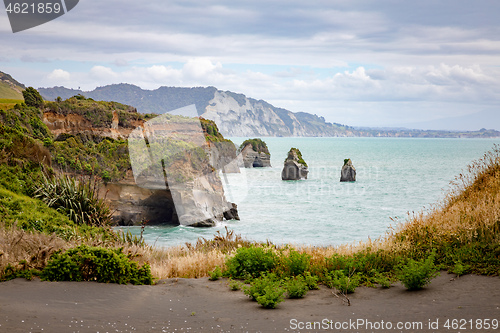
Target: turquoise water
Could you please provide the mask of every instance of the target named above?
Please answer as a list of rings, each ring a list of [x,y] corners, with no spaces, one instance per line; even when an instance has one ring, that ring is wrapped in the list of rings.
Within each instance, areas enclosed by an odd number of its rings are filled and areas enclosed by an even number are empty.
[[[389,227],[405,221],[409,213],[424,211],[444,197],[450,182],[473,161],[478,159],[496,143],[500,144],[500,139],[449,139],[395,138],[264,138],[271,153],[271,168],[243,169],[241,174],[227,174],[225,187],[226,195],[237,203],[241,221],[226,221],[213,228],[204,229],[184,227],[146,227],[145,238],[147,243],[166,247],[195,241],[200,237],[211,238],[218,231],[224,232],[226,226],[247,239],[258,241],[270,240],[275,243],[283,243],[315,245],[335,245],[375,239],[385,234]],[[290,147],[298,147],[309,166],[309,179],[298,181],[281,181],[281,172],[284,160]],[[350,158],[357,171],[357,181],[352,183],[340,183],[340,171],[345,158]],[[247,138],[231,138],[237,145]],[[140,229],[132,226],[131,231],[137,234]]]

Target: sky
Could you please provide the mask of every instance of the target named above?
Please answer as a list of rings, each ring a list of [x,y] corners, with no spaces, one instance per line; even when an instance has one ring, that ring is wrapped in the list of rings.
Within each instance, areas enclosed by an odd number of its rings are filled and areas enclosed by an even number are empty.
[[[10,74],[19,81],[34,88],[59,86],[87,90],[113,83],[131,83],[146,89],[155,89],[161,86],[213,86],[267,101],[275,106],[295,112],[307,112],[323,116],[328,121],[354,126],[431,128],[463,130],[476,130],[482,127],[500,129],[500,0],[424,0],[414,1],[392,0],[346,0],[274,1],[150,0],[146,1],[114,0],[81,0],[76,7],[63,16],[40,26],[13,34],[6,13],[0,10],[0,70]]]

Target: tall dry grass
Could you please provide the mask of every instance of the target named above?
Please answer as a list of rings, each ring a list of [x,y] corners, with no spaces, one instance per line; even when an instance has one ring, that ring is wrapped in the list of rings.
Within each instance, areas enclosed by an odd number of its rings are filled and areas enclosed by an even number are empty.
[[[451,184],[451,188],[442,203],[435,205],[431,212],[414,214],[406,223],[400,225],[381,243],[381,247],[391,251],[399,252],[422,246],[430,246],[434,244],[447,243],[461,245],[473,242],[498,243],[500,239],[500,145],[495,145],[493,149],[487,153],[480,159],[470,164],[466,171],[457,176]]]

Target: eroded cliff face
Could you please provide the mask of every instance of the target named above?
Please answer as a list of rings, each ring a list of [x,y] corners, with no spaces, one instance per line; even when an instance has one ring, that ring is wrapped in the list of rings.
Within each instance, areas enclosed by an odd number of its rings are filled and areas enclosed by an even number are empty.
[[[161,153],[160,165],[161,173],[156,172],[153,186],[139,182],[132,170],[132,165],[128,166],[125,178],[118,181],[108,182],[101,188],[101,192],[113,211],[113,219],[117,225],[139,225],[143,222],[153,225],[164,224],[197,226],[199,227],[214,226],[217,220],[238,218],[236,206],[226,200],[221,180],[218,173],[218,169],[224,169],[228,172],[239,172],[237,165],[233,161],[236,156],[236,149],[231,142],[221,142],[215,143],[206,141],[197,118],[178,118],[171,116],[160,125],[140,120],[129,122],[127,127],[120,126],[117,110],[113,112],[112,120],[100,127],[93,127],[91,122],[80,114],[64,114],[48,111],[44,113],[43,120],[55,137],[65,134],[84,136],[91,138],[107,137],[117,140],[127,140],[134,131],[141,133],[142,147],[146,157],[153,155],[155,147],[160,147]],[[152,138],[166,133],[168,141],[160,141],[155,143]],[[195,136],[199,142],[188,143]],[[129,142],[129,154],[131,148]]]
[[[126,139],[135,127],[141,126],[144,122],[143,120],[133,120],[130,127],[119,127],[118,111],[113,111],[113,118],[110,126],[96,127],[92,126],[91,122],[83,117],[82,115],[76,114],[61,114],[50,111],[43,112],[43,121],[51,131],[56,138],[61,134],[69,134],[74,135],[81,134],[108,137],[114,139]]]

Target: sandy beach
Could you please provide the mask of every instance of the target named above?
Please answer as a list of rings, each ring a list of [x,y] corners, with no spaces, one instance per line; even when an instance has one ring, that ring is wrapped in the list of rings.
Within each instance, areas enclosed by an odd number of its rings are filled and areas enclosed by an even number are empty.
[[[87,282],[47,282],[18,279],[0,283],[0,332],[153,332],[365,332],[500,332],[500,327],[494,328],[491,324],[500,319],[500,278],[470,275],[458,278],[444,271],[425,290],[410,292],[398,283],[389,289],[361,287],[349,296],[351,305],[347,305],[346,301],[333,295],[332,290],[323,287],[319,290],[310,291],[304,299],[293,300],[287,299],[274,310],[267,310],[253,302],[240,291],[230,291],[225,280],[211,282],[206,279],[173,279],[161,281],[155,286],[141,286],[106,284]]]

